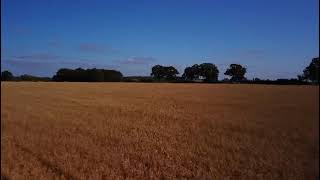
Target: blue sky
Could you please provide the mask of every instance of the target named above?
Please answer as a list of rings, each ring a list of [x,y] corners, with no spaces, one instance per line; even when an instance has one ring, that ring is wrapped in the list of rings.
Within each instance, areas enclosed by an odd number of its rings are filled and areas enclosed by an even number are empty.
[[[181,74],[186,66],[190,66],[196,63],[208,62],[216,64],[220,70],[219,79],[225,78],[223,74],[227,66],[232,63],[239,63],[247,67],[247,78],[255,77],[272,79],[281,78],[295,78],[313,58],[319,56],[319,4],[318,0],[217,0],[117,0],[111,1],[105,0],[1,0],[1,70],[7,69],[18,75],[27,73],[42,76],[51,76],[61,67],[75,68],[79,67],[88,68],[102,68],[119,70],[125,75],[149,75],[152,66],[158,64],[175,66]]]

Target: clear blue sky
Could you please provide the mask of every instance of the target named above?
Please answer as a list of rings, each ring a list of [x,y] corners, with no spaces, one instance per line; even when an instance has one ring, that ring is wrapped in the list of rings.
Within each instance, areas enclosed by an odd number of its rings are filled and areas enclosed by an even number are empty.
[[[319,0],[191,0],[133,0],[1,0],[1,60],[2,70],[11,70],[15,75],[26,74],[45,76],[52,76],[60,67],[107,68],[120,70],[124,75],[149,75],[152,66],[158,64],[175,66],[181,74],[186,66],[190,66],[196,63],[209,62],[216,64],[220,70],[219,79],[223,78],[226,67],[231,63],[240,63],[247,67],[247,78],[255,77],[272,79],[281,78],[295,78],[313,58],[319,56]]]

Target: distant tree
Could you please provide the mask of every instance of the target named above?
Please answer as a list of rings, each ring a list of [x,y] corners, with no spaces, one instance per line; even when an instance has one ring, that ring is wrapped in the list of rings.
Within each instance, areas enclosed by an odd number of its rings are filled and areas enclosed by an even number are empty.
[[[214,64],[210,63],[203,63],[198,67],[200,67],[199,74],[200,76],[204,77],[206,82],[214,82],[218,81],[218,77],[219,71],[218,69]]]
[[[186,67],[182,76],[183,79],[188,80],[193,80],[194,79],[194,75],[191,67]]]
[[[88,81],[91,82],[103,82],[104,80],[104,75],[103,71],[99,69],[93,68],[94,69],[89,69],[87,70],[88,74]]]
[[[228,82],[231,81],[227,78],[225,78],[221,81],[224,82]]]
[[[150,76],[126,76],[128,77],[124,77],[122,80],[122,81],[127,82],[153,82],[154,79]]]
[[[303,75],[297,75],[298,80],[300,81],[304,81],[305,79]]]
[[[261,81],[261,79],[259,78],[253,78],[253,81]]]
[[[9,81],[13,80],[14,76],[13,75],[10,71],[5,71],[1,72],[1,81]]]
[[[218,67],[211,63],[203,63],[199,65],[198,64],[194,64],[194,65],[190,67],[186,67],[182,76],[185,80],[192,80],[199,79],[199,77],[203,77],[205,82],[214,82],[218,81],[218,76],[219,72]]]
[[[56,76],[55,74],[52,79],[55,81],[72,81],[72,74],[71,70],[72,71],[71,69],[63,68],[61,69],[60,69],[56,72]]]
[[[83,82],[87,82],[89,81],[88,76],[88,71],[85,71],[87,70],[80,68],[78,68],[74,70],[74,77],[75,75],[74,79],[75,77],[74,81]]]
[[[52,78],[52,81],[56,81],[56,82],[60,81],[55,74]]]
[[[156,65],[152,67],[152,71],[151,76],[155,77],[154,78],[158,80],[162,79],[165,75],[165,74],[163,66],[160,65]]]
[[[175,79],[177,74],[179,74],[178,70],[172,66],[167,66],[169,67],[164,67],[165,77],[167,80],[173,80]]]
[[[308,80],[313,82],[314,83],[319,83],[320,81],[319,82],[320,66],[320,61],[318,56],[317,58],[313,58],[310,64],[304,69],[303,74],[303,75],[297,78]]]
[[[194,65],[190,67],[186,67],[182,76],[183,79],[186,80],[194,80],[199,78],[200,74],[200,66],[198,64],[194,64]]]
[[[55,81],[62,81],[81,82],[116,82],[121,81],[123,76],[121,72],[113,70],[97,69],[96,68],[90,69],[86,69],[78,68],[74,70],[70,69],[62,68],[57,71],[56,75],[54,75],[52,79]]]
[[[25,74],[24,75],[18,76],[14,78],[16,82],[17,81],[51,81],[51,78],[47,77],[41,77]]]
[[[290,84],[294,85],[305,84],[309,84],[298,79],[290,78],[292,79],[277,79],[277,80],[272,82],[272,83],[282,85],[290,85]]]
[[[236,82],[245,80],[246,78],[244,76],[246,72],[246,68],[241,66],[242,65],[236,64],[231,64],[229,68],[228,68],[224,74],[230,76],[231,76],[231,81],[236,81]]]
[[[123,76],[121,72],[114,70],[102,70],[104,75],[104,81],[109,82],[118,82],[122,80]]]
[[[177,74],[179,74],[178,70],[172,66],[166,66],[156,65],[152,67],[152,69],[151,76],[158,80],[164,79],[167,80],[171,80],[175,79]]]
[[[22,81],[36,81],[36,78],[30,75],[26,74],[22,75],[19,77]]]

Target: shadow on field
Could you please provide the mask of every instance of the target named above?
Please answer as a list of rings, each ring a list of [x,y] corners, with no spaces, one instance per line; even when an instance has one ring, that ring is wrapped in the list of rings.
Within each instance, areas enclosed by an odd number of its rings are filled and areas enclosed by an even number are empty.
[[[56,165],[45,159],[41,157],[27,148],[20,145],[16,143],[15,142],[16,147],[17,147],[23,151],[24,152],[30,155],[40,162],[40,164],[51,170],[57,175],[60,177],[62,176],[69,180],[77,180],[77,178],[71,174],[67,172],[66,172],[57,165]]]

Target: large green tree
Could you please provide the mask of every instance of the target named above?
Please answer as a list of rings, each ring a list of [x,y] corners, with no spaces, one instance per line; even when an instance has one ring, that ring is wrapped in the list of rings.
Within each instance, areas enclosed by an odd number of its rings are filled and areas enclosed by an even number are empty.
[[[199,75],[203,77],[204,77],[206,82],[214,82],[218,81],[218,76],[219,72],[218,67],[211,63],[202,63],[201,65],[200,63],[200,68]]]
[[[228,68],[224,74],[230,76],[231,76],[231,81],[236,81],[236,82],[240,81],[245,80],[245,76],[243,75],[245,75],[247,71],[246,68],[238,64],[230,64],[230,67]]]
[[[193,66],[185,68],[184,73],[182,77],[187,80],[192,80],[199,79],[200,76],[203,77],[206,82],[214,82],[218,80],[218,77],[219,71],[216,65],[215,65],[211,63],[203,63],[199,65],[198,64],[194,64]]]
[[[164,78],[165,74],[163,66],[159,65],[156,65],[152,67],[152,69],[151,76],[152,76],[156,79],[160,80],[160,79]]]
[[[13,75],[10,71],[5,71],[1,72],[1,81],[8,81],[13,80],[14,76]]]
[[[151,77],[152,75],[155,79],[159,80],[163,79],[167,80],[171,80],[175,79],[177,74],[179,74],[178,70],[172,66],[166,66],[156,65],[152,67]]]
[[[313,58],[309,65],[305,68],[303,72],[303,76],[300,76],[301,79],[309,80],[313,82],[318,83],[320,82],[319,80],[320,68],[320,61],[318,56],[317,58]]]
[[[200,66],[198,64],[194,64],[194,65],[190,67],[186,67],[182,76],[183,78],[183,79],[187,80],[191,80],[198,79],[200,74]]]

